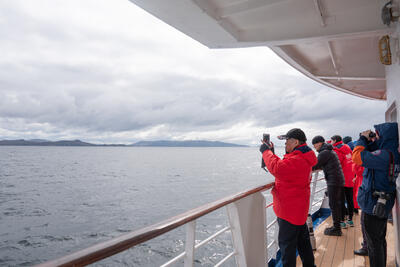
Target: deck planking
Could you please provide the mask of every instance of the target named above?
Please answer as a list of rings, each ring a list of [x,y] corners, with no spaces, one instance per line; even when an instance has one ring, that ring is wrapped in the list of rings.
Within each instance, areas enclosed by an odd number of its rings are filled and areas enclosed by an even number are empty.
[[[314,253],[316,266],[327,267],[331,266],[334,267],[369,267],[369,260],[368,256],[355,256],[353,250],[361,248],[362,236],[360,221],[360,215],[355,214],[353,218],[354,223],[354,227],[350,227],[342,230],[343,235],[339,237],[331,236],[327,236],[323,233],[325,228],[332,225],[332,218],[330,217],[315,229],[314,235],[315,234],[317,250]],[[394,232],[393,225],[388,222],[387,231],[387,247],[388,251],[387,256],[387,267],[395,267]],[[299,256],[297,259],[297,266],[303,266]]]

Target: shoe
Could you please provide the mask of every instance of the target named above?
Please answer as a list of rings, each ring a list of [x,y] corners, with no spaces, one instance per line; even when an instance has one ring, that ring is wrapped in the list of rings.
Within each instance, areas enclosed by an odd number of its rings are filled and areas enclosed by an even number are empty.
[[[348,220],[347,223],[347,225],[351,226],[349,227],[354,227],[354,224],[352,220]]]
[[[342,234],[342,233],[341,229],[338,229],[333,226],[328,228],[327,227],[324,231],[324,234],[330,236],[341,236]]]
[[[345,222],[341,222],[340,224],[342,229],[346,229],[347,228],[347,224]]]
[[[368,252],[367,249],[361,248],[357,250],[354,250],[354,254],[357,255],[364,256],[368,256]]]

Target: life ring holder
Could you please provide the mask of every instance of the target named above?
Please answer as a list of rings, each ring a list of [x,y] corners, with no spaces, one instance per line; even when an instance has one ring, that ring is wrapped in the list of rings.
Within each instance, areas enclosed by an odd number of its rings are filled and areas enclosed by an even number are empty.
[[[389,35],[384,35],[379,41],[379,50],[380,60],[382,64],[387,65],[391,65],[392,63],[392,57],[390,47],[390,39]]]

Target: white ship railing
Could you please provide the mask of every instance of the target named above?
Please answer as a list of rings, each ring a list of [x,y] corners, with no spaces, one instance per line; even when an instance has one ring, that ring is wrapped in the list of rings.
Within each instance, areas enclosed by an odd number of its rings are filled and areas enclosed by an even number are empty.
[[[266,197],[270,197],[266,192],[273,188],[274,183],[270,183],[222,199],[197,208],[154,225],[138,230],[82,250],[58,259],[37,265],[41,267],[60,266],[84,266],[99,261],[157,237],[181,226],[186,225],[186,232],[185,251],[160,266],[166,267],[183,260],[185,267],[194,267],[195,251],[217,237],[226,232],[230,232],[234,249],[214,266],[219,267],[235,255],[236,266],[265,266],[271,259],[276,257],[278,249],[278,232],[277,221],[275,217],[268,223],[267,210],[272,207],[272,203],[266,204]],[[223,228],[196,244],[196,219],[226,206],[229,225]],[[326,186],[317,189],[317,183],[325,178],[319,178],[320,171],[314,171],[311,175],[310,214],[317,204],[323,202],[324,196],[314,202],[315,196],[325,190]],[[271,235],[271,229],[275,226],[275,230]]]

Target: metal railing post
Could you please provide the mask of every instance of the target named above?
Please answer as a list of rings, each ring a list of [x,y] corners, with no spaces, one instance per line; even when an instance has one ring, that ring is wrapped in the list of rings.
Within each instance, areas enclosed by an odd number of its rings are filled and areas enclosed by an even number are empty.
[[[196,220],[194,220],[186,224],[186,233],[185,252],[184,263],[184,267],[193,267],[194,265],[194,261],[195,241],[195,234],[196,224]]]
[[[312,181],[312,186],[310,199],[309,212],[311,215],[312,204],[314,201],[315,196],[316,186],[318,180],[319,172],[321,171],[316,171],[314,175],[314,179]],[[311,174],[311,179],[312,177],[312,172]]]
[[[269,253],[268,251],[269,247],[268,249],[269,242],[268,229],[266,229],[266,245],[267,243],[266,251],[266,255],[268,261],[269,258]],[[268,226],[268,207],[266,207],[266,212],[265,225]]]
[[[241,231],[239,219],[239,213],[237,207],[235,204],[236,203],[232,203],[227,205],[227,211],[229,222],[231,229],[233,243],[235,250],[236,254],[235,255],[236,263],[238,267],[247,267],[247,265],[245,255],[245,249]]]

